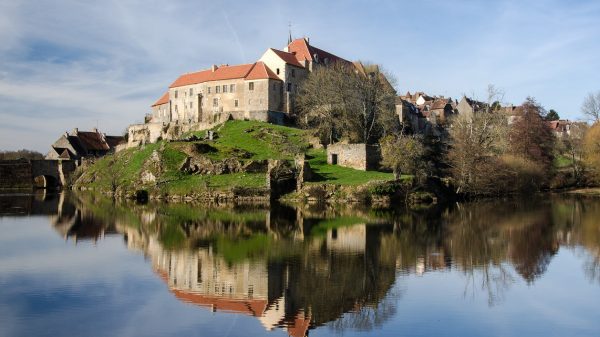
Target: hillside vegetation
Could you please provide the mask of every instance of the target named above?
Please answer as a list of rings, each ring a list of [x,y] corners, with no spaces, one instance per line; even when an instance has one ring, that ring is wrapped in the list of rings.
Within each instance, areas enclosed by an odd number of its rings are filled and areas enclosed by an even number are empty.
[[[306,131],[299,129],[252,121],[229,121],[213,129],[218,137],[212,141],[204,140],[205,131],[192,132],[184,135],[180,141],[162,141],[137,148],[128,149],[99,159],[92,164],[86,165],[75,182],[75,188],[93,189],[101,191],[128,192],[144,189],[152,193],[167,195],[186,195],[211,190],[254,189],[266,189],[266,177],[264,172],[238,172],[218,174],[192,174],[181,169],[187,158],[196,157],[215,162],[225,162],[233,160],[242,165],[260,163],[264,166],[267,159],[276,159],[292,161],[297,154],[305,153],[309,162],[315,173],[313,182],[341,185],[354,185],[363,184],[373,180],[393,180],[393,174],[373,171],[366,172],[338,166],[327,165],[325,149],[309,149]]]

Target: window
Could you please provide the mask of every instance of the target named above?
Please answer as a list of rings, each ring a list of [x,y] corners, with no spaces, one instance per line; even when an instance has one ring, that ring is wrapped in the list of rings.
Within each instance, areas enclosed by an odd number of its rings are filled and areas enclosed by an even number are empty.
[[[249,82],[248,85],[249,85],[248,88],[251,92],[252,91],[254,90],[254,82]]]
[[[295,69],[291,69],[291,76],[294,77],[295,77]]]
[[[287,91],[290,92],[292,91],[292,83],[287,83]]]
[[[228,86],[227,85],[223,85],[222,90],[223,88],[223,93],[227,93],[228,89]]]
[[[220,86],[216,86],[215,89],[215,93],[220,93]]]
[[[228,90],[232,93],[235,92],[235,85],[233,84],[230,85],[230,90]]]
[[[278,67],[276,70],[276,74],[279,75],[280,74],[280,70]]]
[[[234,101],[234,105],[236,108],[239,107],[239,103],[238,99],[235,99]]]
[[[211,87],[209,87],[211,86],[207,87],[207,93],[210,94],[211,92]]]
[[[177,99],[178,97],[178,92],[176,89],[174,92],[174,98]]]
[[[213,98],[213,107],[218,107],[219,103],[218,105],[218,98]]]
[[[189,91],[189,96],[192,96],[193,94],[193,88],[190,88]]]

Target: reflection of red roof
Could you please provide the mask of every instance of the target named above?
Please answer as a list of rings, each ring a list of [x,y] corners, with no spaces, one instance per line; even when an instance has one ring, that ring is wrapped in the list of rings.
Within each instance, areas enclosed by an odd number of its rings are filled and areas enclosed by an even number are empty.
[[[270,49],[285,62],[291,65],[293,65],[299,67],[304,68],[303,66],[298,60],[294,54],[271,48]]]
[[[273,71],[266,66],[263,62],[259,61],[254,66],[250,72],[245,78],[247,80],[265,79],[269,79],[280,80]]]
[[[170,289],[176,297],[185,302],[197,305],[211,308],[214,310],[237,313],[248,314],[257,317],[259,317],[263,315],[267,307],[268,303],[266,299],[234,299],[203,295],[203,294],[187,292],[175,289]]]
[[[211,81],[225,80],[232,79],[244,78],[250,71],[253,68],[254,64],[242,64],[244,65],[226,66],[226,65],[217,67],[214,72],[210,69],[192,73],[188,73],[180,76],[177,80],[170,85],[171,88],[195,84]]]
[[[298,314],[294,320],[294,322],[292,326],[287,327],[288,334],[291,336],[296,337],[302,337],[306,336],[308,330],[310,325],[310,318],[305,317],[303,314]]]
[[[165,104],[169,102],[169,92],[167,91],[151,106],[153,107],[159,105]]]
[[[184,302],[210,308],[214,310],[218,310],[227,312],[247,314],[252,316],[259,317],[263,315],[269,302],[265,299],[236,299],[205,295],[198,293],[187,292],[169,287],[171,292],[175,295],[175,297]],[[166,272],[156,268],[155,271],[164,282],[168,284],[169,280],[168,275]]]
[[[288,46],[288,51],[295,54],[296,58],[299,62],[306,60],[310,61],[314,61],[314,54],[319,58],[318,62],[323,62],[327,58],[331,62],[341,62],[350,63],[350,62],[335,55],[315,47],[311,46],[306,39],[302,38],[292,41]]]

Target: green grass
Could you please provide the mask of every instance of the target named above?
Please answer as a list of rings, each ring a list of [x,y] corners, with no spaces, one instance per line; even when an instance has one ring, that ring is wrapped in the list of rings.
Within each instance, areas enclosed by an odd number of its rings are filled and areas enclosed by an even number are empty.
[[[566,156],[560,155],[559,155],[554,158],[554,163],[553,163],[556,168],[563,168],[570,167],[573,163],[572,159]]]
[[[155,144],[148,144],[140,148],[129,149],[97,160],[84,174],[91,183],[84,184],[86,187],[100,190],[110,190],[114,181],[122,188],[130,190],[142,188],[155,188],[151,186],[140,186],[140,176],[144,168],[144,163],[148,161],[154,151],[158,152],[162,160],[160,164],[164,171],[157,179],[157,189],[161,192],[171,194],[188,194],[209,189],[222,190],[239,187],[244,188],[266,188],[265,173],[241,173],[218,175],[190,175],[179,171],[180,166],[191,151],[195,151],[194,143],[206,143],[217,150],[203,155],[218,160],[229,158],[237,158],[241,160],[256,160],[277,159],[292,160],[297,153],[307,153],[308,145],[305,137],[308,131],[256,121],[228,121],[214,129],[218,137],[215,141],[179,142],[168,142],[162,141]],[[341,185],[361,185],[375,180],[385,181],[394,179],[392,174],[374,171],[362,171],[335,165],[327,165],[325,149],[308,151],[310,165],[315,172],[315,178],[311,183],[323,183]],[[186,133],[187,138],[192,134],[202,137],[205,131]]]
[[[266,178],[264,173],[231,173],[233,174],[213,175],[188,175],[182,174],[170,177],[171,180],[164,181],[159,184],[161,191],[170,194],[185,194],[204,191],[208,189],[213,189],[217,190],[222,189],[238,187],[247,188],[261,188],[266,187]]]
[[[336,165],[327,165],[326,151],[321,149],[313,149],[308,152],[309,159],[309,163],[315,174],[316,178],[312,179],[312,182],[317,183],[324,183],[340,185],[358,185],[367,183],[376,180],[381,180],[385,181],[394,179],[393,173],[389,173],[374,171],[363,171]]]
[[[249,159],[259,160],[272,159],[293,159],[296,153],[303,153],[309,145],[304,139],[305,131],[298,129],[254,121],[230,121],[215,129],[218,137],[211,145],[217,148],[219,152],[208,155],[214,158],[220,158],[234,156],[240,150],[249,154]]]

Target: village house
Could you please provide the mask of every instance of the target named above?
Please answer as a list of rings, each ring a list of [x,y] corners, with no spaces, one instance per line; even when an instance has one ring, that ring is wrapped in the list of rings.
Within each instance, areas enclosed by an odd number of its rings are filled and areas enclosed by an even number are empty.
[[[553,134],[558,138],[560,138],[571,135],[571,126],[574,123],[568,120],[557,120],[555,121],[548,121],[547,123],[550,128],[553,132]]]
[[[151,114],[147,115],[144,124],[131,125],[128,130],[129,134],[129,147],[147,143],[152,143],[161,138],[169,138],[170,135],[192,130],[206,130],[229,119],[254,120],[282,124],[287,117],[294,113],[294,101],[297,94],[299,85],[307,75],[319,66],[325,66],[335,62],[352,63],[333,54],[312,46],[306,37],[289,41],[288,45],[282,50],[270,48],[254,63],[238,65],[214,65],[209,69],[183,74],[172,83],[167,90],[152,106]]]
[[[83,158],[96,157],[100,157],[105,155],[114,151],[117,146],[125,143],[125,138],[121,136],[109,136],[100,132],[95,128],[91,131],[80,131],[76,128],[70,133],[66,132],[62,135],[51,145],[51,149],[48,153],[45,158],[49,160],[65,159],[66,160],[78,160]]]

